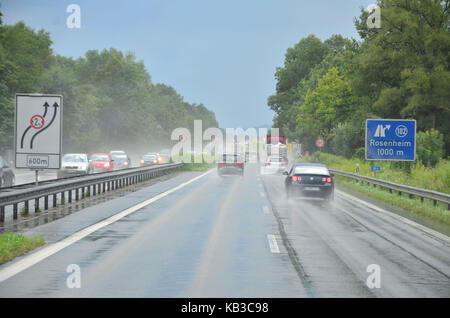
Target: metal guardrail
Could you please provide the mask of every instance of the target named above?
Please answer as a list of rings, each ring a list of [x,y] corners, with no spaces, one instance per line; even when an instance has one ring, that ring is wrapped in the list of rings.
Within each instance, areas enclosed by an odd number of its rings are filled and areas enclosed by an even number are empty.
[[[29,213],[29,201],[34,200],[34,208],[35,212],[40,212],[40,200],[44,198],[44,210],[48,210],[49,206],[49,197],[52,197],[52,206],[57,207],[58,196],[63,205],[66,201],[66,192],[67,194],[67,202],[71,204],[74,195],[76,201],[85,197],[87,192],[92,196],[126,186],[138,183],[159,175],[167,171],[179,169],[183,166],[183,163],[173,163],[157,166],[134,168],[79,177],[63,179],[58,179],[38,186],[22,188],[16,187],[1,189],[6,191],[0,193],[0,222],[4,222],[5,218],[5,207],[9,206],[13,206],[13,219],[16,220],[18,216],[18,205],[24,202],[24,211]]]
[[[329,169],[332,173],[353,179],[358,181],[365,182],[388,189],[392,193],[393,190],[398,191],[398,194],[407,193],[411,197],[415,196],[420,197],[422,203],[424,198],[432,200],[435,206],[438,202],[442,202],[448,204],[448,210],[450,210],[450,195],[448,194],[430,190],[403,185],[384,180],[347,172],[333,169]]]

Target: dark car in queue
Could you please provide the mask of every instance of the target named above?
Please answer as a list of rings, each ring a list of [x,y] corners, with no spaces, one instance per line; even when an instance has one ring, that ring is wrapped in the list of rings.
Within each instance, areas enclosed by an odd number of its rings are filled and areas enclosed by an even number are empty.
[[[160,164],[162,163],[162,159],[159,155],[158,153],[148,153],[144,155],[140,161],[140,165],[143,166],[155,165]]]
[[[0,188],[5,187],[10,187],[14,185],[15,183],[15,177],[14,173],[7,163],[8,162],[1,157],[0,158]]]
[[[221,159],[218,163],[217,165],[218,173],[219,175],[232,174],[238,174],[242,176],[244,175],[244,159],[241,155],[235,154],[224,154]]]
[[[123,151],[110,151],[110,153],[109,154],[114,163],[114,166],[115,170],[130,168],[131,166],[131,160],[127,153]]]
[[[288,198],[298,197],[317,198],[321,198],[327,201],[332,201],[334,198],[334,187],[333,174],[330,173],[326,165],[311,163],[299,163],[293,165],[290,171],[286,171],[282,174],[286,175],[285,184],[286,193]]]
[[[93,168],[94,173],[103,172],[113,171],[114,169],[114,163],[112,159],[108,153],[95,153],[91,155],[90,160],[91,163]]]

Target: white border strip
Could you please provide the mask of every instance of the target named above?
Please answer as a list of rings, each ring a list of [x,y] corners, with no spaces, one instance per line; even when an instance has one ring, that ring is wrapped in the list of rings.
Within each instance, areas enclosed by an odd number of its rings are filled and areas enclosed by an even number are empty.
[[[424,226],[409,219],[394,213],[385,210],[381,208],[370,203],[364,201],[346,193],[342,191],[335,189],[336,192],[346,200],[353,201],[362,205],[366,206],[371,209],[376,211],[387,215],[409,225],[422,231],[443,241],[450,244],[450,237],[444,234],[431,229]]]
[[[71,245],[96,231],[121,219],[170,194],[215,171],[214,169],[207,172],[173,188],[124,210],[106,219],[85,228],[73,234],[58,242],[49,245],[41,249],[30,255],[26,256],[22,259],[1,270],[0,271],[0,283],[38,263],[46,258]]]

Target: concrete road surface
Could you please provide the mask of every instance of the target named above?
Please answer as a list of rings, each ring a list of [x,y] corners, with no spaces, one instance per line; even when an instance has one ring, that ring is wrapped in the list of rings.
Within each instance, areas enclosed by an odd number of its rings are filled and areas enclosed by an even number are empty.
[[[0,297],[450,297],[450,238],[390,214],[370,208],[359,200],[337,193],[335,202],[330,205],[311,201],[286,201],[282,175],[260,175],[259,165],[247,165],[244,177],[236,176],[219,177],[215,172],[184,172],[172,178],[121,197],[90,207],[61,219],[28,231],[25,235],[40,234],[46,236],[47,244],[35,252],[0,266]],[[76,286],[75,282],[80,282],[80,288],[68,288]]]

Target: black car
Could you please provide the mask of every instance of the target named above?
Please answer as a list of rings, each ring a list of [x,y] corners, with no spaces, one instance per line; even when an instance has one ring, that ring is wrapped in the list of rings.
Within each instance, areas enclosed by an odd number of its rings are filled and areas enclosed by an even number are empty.
[[[244,161],[242,157],[242,156],[235,154],[225,154],[222,156],[222,160],[218,162],[218,167],[217,165],[219,175],[230,174],[238,174],[242,176],[244,175]]]
[[[0,188],[13,186],[15,182],[15,177],[14,173],[6,161],[1,156],[0,158]]]
[[[115,170],[130,168],[131,166],[131,160],[127,153],[123,151],[110,151],[109,155],[110,155],[112,161],[114,162],[114,166]]]
[[[297,196],[303,197],[322,198],[328,201],[332,201],[334,198],[334,187],[333,174],[330,173],[326,165],[313,163],[297,163],[299,164],[294,164],[290,171],[286,171],[282,174],[287,175],[285,182],[286,193],[289,198]]]

